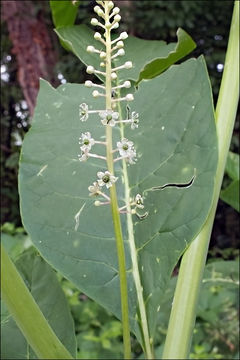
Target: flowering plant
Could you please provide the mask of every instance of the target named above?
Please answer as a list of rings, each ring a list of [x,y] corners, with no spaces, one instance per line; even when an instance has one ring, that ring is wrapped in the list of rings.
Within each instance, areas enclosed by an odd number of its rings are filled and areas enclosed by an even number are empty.
[[[85,85],[65,84],[56,89],[42,79],[38,101],[31,130],[24,140],[20,168],[20,189],[22,220],[35,246],[46,260],[87,295],[105,307],[123,322],[124,359],[131,359],[131,346],[130,331],[138,338],[147,359],[154,359],[154,337],[163,294],[176,264],[184,252],[188,253],[190,243],[198,244],[195,239],[206,221],[216,192],[216,168],[219,163],[217,141],[211,92],[204,58],[191,59],[178,65],[171,65],[191,51],[195,44],[181,29],[178,43],[170,46],[161,42],[156,46],[155,42],[132,39],[124,32],[116,33],[121,19],[119,8],[111,1],[96,1],[95,11],[99,18],[93,18],[91,24],[100,30],[93,34],[83,26],[60,28],[57,32],[62,41],[86,64],[87,73],[96,76],[96,81],[86,80]],[[176,347],[183,356],[187,356],[191,336],[179,337],[171,330]],[[177,313],[176,329],[183,333],[182,324],[189,319],[184,329],[190,334],[194,318],[194,309],[189,318],[184,310],[184,316]],[[172,358],[172,340],[167,337],[165,358]],[[201,261],[194,262],[198,270],[196,274],[199,281],[205,255],[201,255]],[[191,286],[198,286],[189,278],[184,292],[191,298]],[[206,250],[201,241],[199,253]],[[173,302],[179,305],[179,295]],[[122,56],[126,56],[126,61],[121,63]],[[26,334],[31,338],[31,331]]]

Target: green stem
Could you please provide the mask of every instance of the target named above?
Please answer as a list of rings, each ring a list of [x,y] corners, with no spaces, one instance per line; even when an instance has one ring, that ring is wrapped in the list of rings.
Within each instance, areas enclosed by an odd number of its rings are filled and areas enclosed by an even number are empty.
[[[129,322],[128,299],[127,279],[126,272],[126,267],[124,245],[122,233],[121,223],[117,198],[116,187],[114,183],[110,189],[111,206],[115,235],[118,258],[119,270],[120,289],[121,299],[121,308],[123,331],[124,355],[124,359],[131,359],[131,348],[130,329]],[[111,98],[112,94],[112,85],[111,72],[112,68],[111,61],[111,31],[108,27],[106,30],[106,109],[111,111],[112,107],[112,102]],[[107,155],[108,170],[114,176],[114,169],[112,147],[112,128],[109,124],[106,127]],[[109,9],[106,1],[105,4],[105,24],[109,23]]]
[[[216,120],[219,149],[219,158],[214,191],[213,202],[209,215],[201,231],[191,244],[183,256],[182,260],[170,319],[163,355],[163,359],[188,359],[191,345],[191,340],[195,322],[198,297],[201,285],[212,228],[213,224],[224,172],[226,160],[231,140],[237,108],[239,96],[239,64],[238,60],[239,56],[239,2],[235,1],[233,15],[225,64],[216,111]]]
[[[141,282],[139,269],[138,264],[138,260],[134,237],[133,224],[131,212],[130,199],[130,190],[127,169],[126,163],[123,159],[123,173],[125,188],[125,201],[127,206],[126,211],[127,209],[127,223],[130,251],[132,263],[132,269],[134,281],[136,289],[137,296],[139,308],[141,326],[143,335],[144,351],[147,359],[154,359],[154,357],[151,348],[146,311],[143,295],[143,288]],[[124,139],[124,130],[122,122],[120,126],[121,138]],[[119,102],[118,111],[120,116],[120,120],[122,120],[122,112],[121,107]]]
[[[18,272],[15,266],[9,257],[2,245],[1,246],[1,255],[2,265],[1,278],[2,298],[11,314],[31,347],[39,359],[74,359],[57,337],[49,325],[35,301]]]

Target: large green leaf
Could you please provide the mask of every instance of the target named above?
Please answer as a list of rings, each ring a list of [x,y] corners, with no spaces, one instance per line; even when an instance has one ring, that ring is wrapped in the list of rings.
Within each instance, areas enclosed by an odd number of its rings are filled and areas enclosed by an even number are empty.
[[[173,66],[160,76],[150,81],[143,81],[135,95],[135,100],[131,106],[132,110],[140,113],[140,128],[134,131],[125,126],[125,136],[135,141],[139,159],[137,163],[128,167],[131,196],[141,193],[145,195],[145,208],[149,215],[142,221],[134,214],[132,218],[144,295],[149,323],[150,336],[153,336],[159,306],[174,266],[190,242],[200,230],[207,216],[211,203],[217,159],[217,144],[210,86],[204,59],[190,60],[180,65]],[[90,90],[82,85],[66,84],[54,89],[46,81],[41,81],[41,86],[31,130],[26,135],[22,149],[19,180],[20,184],[21,210],[23,222],[35,245],[46,259],[67,278],[88,295],[120,318],[120,301],[118,267],[111,213],[109,207],[99,208],[94,206],[94,199],[88,197],[88,187],[96,178],[97,171],[106,169],[102,160],[94,159],[80,164],[77,156],[79,152],[78,138],[82,132],[90,131],[96,140],[104,137],[104,130],[96,114],[85,123],[79,121],[78,109],[80,103],[87,102],[90,108],[104,109],[103,99],[92,99]],[[139,325],[136,320],[138,309],[135,287],[133,280],[125,214],[121,217],[126,254],[131,328],[141,341]],[[119,204],[124,205],[124,186],[122,182],[122,167],[119,161],[116,169]],[[192,186],[186,188],[171,186],[161,190],[151,191],[151,189],[168,183],[176,184],[187,183],[195,176]],[[119,138],[119,129],[114,127],[114,144]],[[95,145],[95,151],[101,155],[102,151],[101,145]]]
[[[183,29],[178,29],[177,33],[178,41],[179,42],[167,44],[163,41],[145,40],[130,36],[129,38],[124,41],[125,47],[126,60],[132,60],[134,65],[131,70],[120,70],[120,78],[133,80],[137,83],[144,79],[149,79],[157,76],[177,61],[184,57],[194,49],[196,45],[189,35]],[[86,52],[87,45],[92,45],[101,50],[102,45],[93,38],[94,32],[84,25],[79,26],[75,26],[63,27],[56,30],[56,32],[60,39],[81,61],[87,65],[91,65],[98,69],[99,67],[99,58],[94,54],[90,54]]]
[[[35,251],[29,250],[20,257],[16,263],[18,269],[30,290],[34,298],[44,315],[59,338],[66,347],[75,357],[76,353],[76,343],[73,320],[64,294],[60,286],[54,271]],[[37,359],[36,355],[29,346],[21,332],[12,317],[8,312],[3,302],[1,305],[2,309],[1,329],[2,333],[1,346],[1,359]]]
[[[78,1],[64,0],[58,1],[54,0],[50,0],[50,6],[52,14],[53,22],[56,28],[63,26],[66,26],[73,25],[75,21],[77,15],[78,7],[80,2]]]

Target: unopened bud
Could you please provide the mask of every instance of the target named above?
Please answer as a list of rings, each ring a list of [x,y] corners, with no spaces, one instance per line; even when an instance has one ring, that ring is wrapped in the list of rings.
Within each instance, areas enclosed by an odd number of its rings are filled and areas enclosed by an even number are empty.
[[[124,65],[125,69],[131,69],[133,65],[131,61],[127,61],[127,63],[126,61]]]
[[[114,71],[111,75],[111,79],[114,80],[118,79],[117,78],[117,75]]]
[[[101,59],[104,59],[106,57],[106,53],[105,52],[101,52],[99,56],[100,56]]]
[[[95,90],[92,92],[92,96],[95,98],[99,97],[100,94],[99,93],[97,90]]]
[[[121,20],[121,16],[118,14],[114,16],[114,21],[119,22]]]
[[[92,81],[87,80],[86,82],[85,80],[85,86],[90,88],[90,86],[91,88],[93,84]]]
[[[88,46],[87,48],[87,52],[91,53],[95,52],[95,50],[94,46]]]
[[[96,71],[95,70],[93,66],[88,66],[86,70],[86,71],[88,74],[92,74]]]
[[[109,1],[107,2],[108,6],[109,10],[110,10],[114,7],[114,3],[111,1]]]
[[[94,11],[97,13],[100,9],[101,11],[101,9],[98,5],[94,7]]]
[[[119,7],[115,7],[112,12],[114,15],[119,13],[120,12],[120,8]]]
[[[123,41],[118,41],[116,45],[119,49],[120,48],[124,47],[124,45]]]
[[[98,21],[96,18],[92,18],[91,21],[91,25],[95,26],[98,25],[99,22]]]
[[[124,49],[120,49],[120,51],[119,49],[117,54],[120,56],[124,56],[125,54],[125,53]]]
[[[98,32],[97,31],[94,35],[94,39],[99,40],[101,39],[101,34]]]
[[[103,11],[99,6],[95,6],[94,9],[94,10],[97,14],[99,16],[103,17],[104,16],[104,12]]]
[[[119,23],[117,22],[112,25],[112,29],[116,29],[119,28]]]
[[[131,82],[129,81],[125,81],[124,84],[125,89],[126,88],[130,88],[131,86]]]
[[[122,32],[120,35],[120,39],[124,40],[128,38],[128,36],[127,32]]]
[[[127,94],[126,96],[126,100],[129,101],[133,101],[134,100],[134,96],[131,94]]]

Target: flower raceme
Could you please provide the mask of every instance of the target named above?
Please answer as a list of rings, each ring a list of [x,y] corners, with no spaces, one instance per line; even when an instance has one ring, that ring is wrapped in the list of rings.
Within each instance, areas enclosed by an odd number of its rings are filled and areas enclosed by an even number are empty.
[[[89,119],[91,114],[97,114],[100,122],[106,130],[108,127],[113,128],[119,125],[123,126],[130,125],[132,130],[137,129],[139,122],[139,114],[133,110],[127,119],[120,119],[120,114],[116,110],[117,104],[124,101],[129,102],[134,100],[133,94],[129,93],[122,97],[119,95],[121,90],[131,88],[131,81],[121,81],[118,77],[118,72],[123,69],[130,69],[134,66],[130,60],[125,61],[122,65],[114,64],[125,55],[124,42],[128,37],[127,32],[121,32],[119,36],[111,41],[111,31],[118,28],[121,18],[119,8],[114,6],[113,1],[96,1],[98,5],[93,8],[99,19],[93,17],[90,24],[104,30],[103,35],[97,31],[94,35],[94,39],[100,42],[101,44],[99,49],[89,44],[86,51],[99,56],[100,66],[103,70],[97,69],[91,65],[88,65],[86,71],[89,74],[101,75],[101,77],[106,79],[103,84],[96,84],[88,79],[84,85],[89,88],[95,88],[92,93],[93,98],[103,97],[107,98],[107,77],[109,77],[111,84],[111,94],[118,94],[111,96],[111,104],[104,109],[100,110],[90,110],[88,104],[82,102],[79,106],[79,113],[80,121],[85,122]],[[81,162],[86,161],[91,157],[103,160],[109,166],[107,155],[107,142],[95,140],[88,130],[79,137],[79,142],[81,153],[78,157]],[[105,171],[98,171],[96,180],[88,188],[90,196],[100,196],[106,199],[106,202],[95,201],[95,206],[110,204],[111,200],[109,196],[103,192],[103,189],[108,189],[114,185],[118,179],[109,168]],[[116,142],[116,148],[111,150],[112,154],[118,152],[118,156],[112,158],[113,164],[120,160],[125,161],[129,164],[134,164],[136,160],[136,152],[133,141],[123,138]],[[130,206],[135,206],[133,213],[138,208],[143,208],[143,200],[141,195],[137,194],[136,198],[130,202]],[[91,151],[95,144],[103,145],[106,149],[106,156],[99,155]],[[110,74],[107,69],[107,61],[111,61]],[[123,211],[127,206],[118,209],[120,213],[127,212]],[[107,39],[107,31],[110,36],[110,47],[109,44],[109,36]]]

